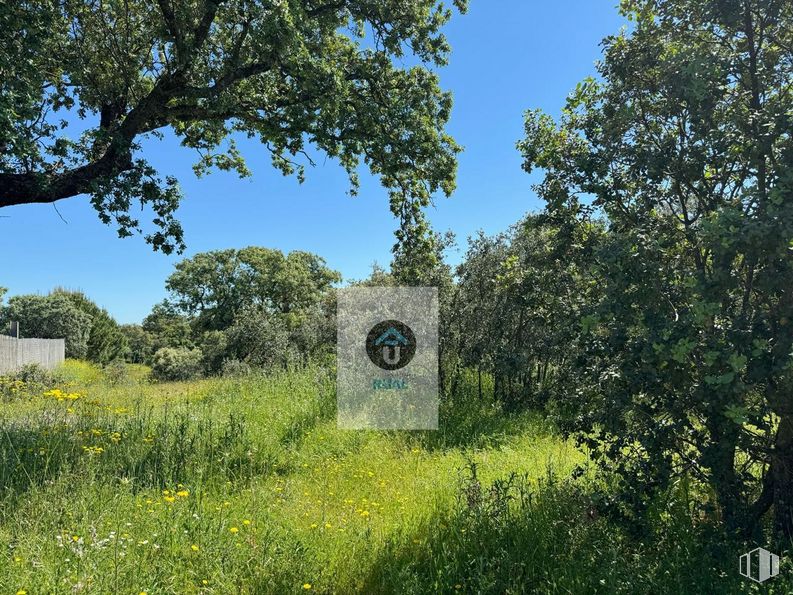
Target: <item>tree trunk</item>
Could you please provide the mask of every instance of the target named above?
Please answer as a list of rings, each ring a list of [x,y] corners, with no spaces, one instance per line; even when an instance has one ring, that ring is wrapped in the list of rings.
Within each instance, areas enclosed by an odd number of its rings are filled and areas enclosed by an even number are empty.
[[[772,456],[773,484],[774,532],[788,539],[793,538],[793,414],[786,414],[781,417],[776,438],[774,451]]]
[[[711,469],[713,486],[721,512],[722,519],[729,533],[739,528],[740,519],[739,510],[739,485],[735,471],[735,457],[737,437],[737,433],[731,426],[721,427],[716,422],[710,429],[713,442],[712,451],[707,457]]]

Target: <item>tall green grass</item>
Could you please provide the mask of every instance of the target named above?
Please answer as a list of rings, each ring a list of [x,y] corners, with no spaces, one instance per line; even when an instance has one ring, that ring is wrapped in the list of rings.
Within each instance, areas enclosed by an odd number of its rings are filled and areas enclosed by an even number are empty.
[[[32,381],[6,393],[0,408],[0,593],[329,593],[700,593],[753,592],[754,586],[737,575],[737,554],[743,544],[728,544],[687,516],[685,504],[674,498],[647,535],[637,537],[599,514],[591,478],[566,479],[586,458],[536,414],[508,415],[470,383],[460,385],[458,394],[442,403],[441,428],[436,432],[339,431],[335,426],[334,379],[326,370],[311,368],[275,374],[152,385],[141,367],[110,375],[80,362],[69,362],[48,387]],[[789,592],[793,583],[779,576],[763,592]]]

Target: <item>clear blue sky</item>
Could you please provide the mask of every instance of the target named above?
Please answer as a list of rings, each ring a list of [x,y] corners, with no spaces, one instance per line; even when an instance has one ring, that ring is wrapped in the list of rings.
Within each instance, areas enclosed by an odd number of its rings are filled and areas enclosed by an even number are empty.
[[[537,179],[522,172],[515,144],[522,136],[522,114],[526,109],[540,108],[557,116],[566,95],[582,78],[594,74],[594,64],[600,55],[599,42],[604,36],[618,32],[623,23],[614,0],[472,0],[468,15],[455,18],[445,30],[453,48],[450,65],[441,71],[443,88],[453,91],[455,104],[449,131],[465,149],[459,160],[458,191],[449,199],[439,198],[428,214],[436,230],[456,232],[460,251],[449,256],[456,262],[464,251],[466,238],[481,229],[490,234],[504,230],[527,212],[542,206],[530,187]],[[254,176],[241,180],[232,174],[218,173],[197,180],[190,169],[196,156],[170,139],[149,145],[148,159],[163,173],[177,176],[187,197],[178,213],[185,230],[188,249],[183,257],[207,250],[257,245],[287,250],[301,249],[318,253],[347,279],[366,277],[373,262],[388,265],[396,222],[389,212],[386,193],[375,179],[364,175],[359,197],[347,196],[348,182],[341,168],[329,161],[309,170],[303,185],[272,170],[265,151],[250,143],[242,146]],[[0,285],[10,288],[9,294],[45,293],[57,285],[82,290],[123,323],[138,322],[166,295],[163,284],[179,257],[154,253],[141,237],[118,239],[113,228],[102,225],[84,196],[58,202],[65,224],[50,204],[0,209],[0,253],[3,257]]]

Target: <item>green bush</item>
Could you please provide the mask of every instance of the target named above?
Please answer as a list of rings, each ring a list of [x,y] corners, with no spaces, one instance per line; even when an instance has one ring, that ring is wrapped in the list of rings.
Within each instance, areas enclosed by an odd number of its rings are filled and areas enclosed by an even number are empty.
[[[164,381],[180,381],[187,380],[198,377],[201,371],[201,364],[203,355],[200,349],[174,348],[161,348],[154,355],[152,363],[152,377],[157,380]]]
[[[103,371],[104,376],[107,383],[114,386],[129,383],[130,379],[127,364],[122,360],[115,360],[104,366]]]
[[[243,377],[252,373],[253,369],[248,363],[234,359],[228,359],[223,362],[222,367],[222,377]]]

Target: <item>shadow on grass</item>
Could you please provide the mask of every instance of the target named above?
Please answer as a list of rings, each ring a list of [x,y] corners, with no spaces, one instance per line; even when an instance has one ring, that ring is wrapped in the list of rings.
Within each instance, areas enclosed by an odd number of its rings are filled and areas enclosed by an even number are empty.
[[[645,540],[632,538],[605,518],[592,513],[589,494],[576,482],[557,483],[545,481],[531,489],[527,483],[508,480],[486,487],[470,482],[461,487],[457,508],[447,515],[434,517],[416,533],[389,541],[359,585],[360,593],[605,593],[752,593],[752,585],[737,573],[737,558],[741,546],[709,542],[708,533],[687,529],[657,531]],[[778,582],[764,586],[764,593],[789,593],[793,582],[779,576]]]
[[[481,449],[498,447],[512,438],[529,432],[539,436],[553,433],[553,427],[545,420],[540,412],[505,413],[500,404],[491,400],[458,399],[441,402],[438,430],[411,432],[419,438],[423,447],[428,450],[443,450],[452,448],[473,449]]]

